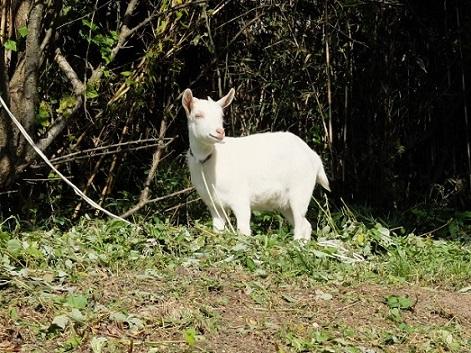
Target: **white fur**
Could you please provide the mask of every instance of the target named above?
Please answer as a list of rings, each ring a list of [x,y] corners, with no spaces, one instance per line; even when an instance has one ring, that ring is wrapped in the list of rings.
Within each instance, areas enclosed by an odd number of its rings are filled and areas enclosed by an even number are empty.
[[[294,134],[286,132],[263,133],[239,138],[225,137],[222,132],[223,108],[230,104],[234,95],[234,89],[218,101],[197,99],[192,96],[191,90],[187,89],[183,95],[182,102],[188,117],[190,148],[188,155],[188,163],[193,184],[210,211],[213,219],[213,228],[217,231],[223,231],[226,223],[223,210],[231,209],[236,218],[238,231],[243,234],[251,235],[250,222],[251,210],[279,210],[294,227],[294,239],[310,241],[312,228],[305,216],[316,181],[326,189],[331,190],[320,157],[307,144]],[[209,189],[206,188],[204,178]]]

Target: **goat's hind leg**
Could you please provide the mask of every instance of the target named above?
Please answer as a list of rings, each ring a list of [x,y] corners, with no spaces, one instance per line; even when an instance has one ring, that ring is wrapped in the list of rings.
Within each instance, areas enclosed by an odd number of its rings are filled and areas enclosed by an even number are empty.
[[[308,220],[305,217],[309,203],[310,197],[308,199],[303,195],[296,195],[300,197],[293,197],[290,201],[290,207],[293,225],[294,225],[294,239],[307,242],[311,239],[312,227]]]

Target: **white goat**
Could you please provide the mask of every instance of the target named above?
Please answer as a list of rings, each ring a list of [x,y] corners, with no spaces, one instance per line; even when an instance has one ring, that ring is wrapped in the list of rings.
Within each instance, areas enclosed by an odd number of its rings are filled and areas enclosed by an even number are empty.
[[[227,215],[226,210],[231,209],[237,220],[237,229],[241,234],[251,235],[250,225],[251,210],[279,210],[294,228],[294,239],[306,241],[311,239],[312,227],[305,217],[316,182],[329,191],[329,183],[320,157],[302,139],[288,132],[261,133],[239,138],[225,137],[223,125],[223,109],[230,105],[236,91],[232,88],[227,95],[217,101],[194,98],[190,89],[185,89],[181,102],[187,114],[190,146],[187,157],[193,185],[211,212],[214,231],[224,231]]]

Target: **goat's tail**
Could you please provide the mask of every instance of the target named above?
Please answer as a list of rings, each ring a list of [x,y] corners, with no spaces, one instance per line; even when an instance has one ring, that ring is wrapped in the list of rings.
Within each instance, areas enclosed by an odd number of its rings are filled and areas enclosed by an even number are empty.
[[[322,186],[322,187],[328,191],[331,191],[328,179],[323,166],[321,162],[321,164],[319,170],[318,170],[316,182]]]

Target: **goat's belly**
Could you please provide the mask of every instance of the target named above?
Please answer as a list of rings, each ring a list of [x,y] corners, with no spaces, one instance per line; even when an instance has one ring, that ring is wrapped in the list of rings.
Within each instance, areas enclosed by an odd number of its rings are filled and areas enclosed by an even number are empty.
[[[287,208],[288,202],[287,192],[281,188],[265,188],[253,193],[250,200],[252,210],[268,211]]]

